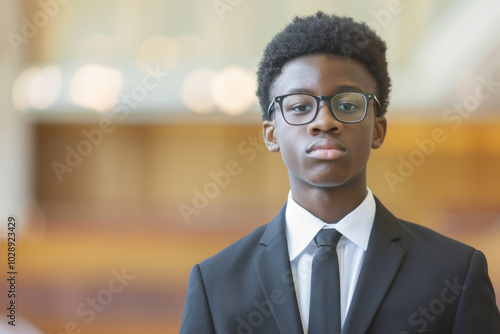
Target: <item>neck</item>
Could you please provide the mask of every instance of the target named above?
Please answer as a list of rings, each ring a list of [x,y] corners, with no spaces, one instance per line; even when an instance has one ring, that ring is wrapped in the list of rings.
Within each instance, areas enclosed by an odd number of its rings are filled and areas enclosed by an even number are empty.
[[[335,224],[356,208],[364,199],[367,193],[366,182],[360,182],[359,185],[329,187],[305,186],[300,186],[291,184],[292,194],[293,199],[301,206],[318,218],[327,223],[331,224]]]

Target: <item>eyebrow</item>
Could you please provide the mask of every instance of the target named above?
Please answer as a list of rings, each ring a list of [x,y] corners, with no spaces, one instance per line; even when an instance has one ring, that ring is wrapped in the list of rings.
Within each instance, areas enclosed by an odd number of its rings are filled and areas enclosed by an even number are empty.
[[[335,93],[330,95],[333,95],[338,93],[347,92],[364,92],[357,86],[347,85],[343,85],[341,86],[335,87],[334,92]],[[302,93],[314,95],[315,94],[311,91],[307,89],[299,88],[294,88],[287,91],[286,94]]]

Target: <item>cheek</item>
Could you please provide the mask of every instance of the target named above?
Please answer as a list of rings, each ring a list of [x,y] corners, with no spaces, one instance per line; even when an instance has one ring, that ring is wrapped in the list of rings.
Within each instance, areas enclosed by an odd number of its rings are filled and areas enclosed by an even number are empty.
[[[355,142],[355,146],[358,152],[356,154],[356,158],[364,163],[366,163],[368,159],[371,152],[372,141],[373,133],[373,128],[371,127],[366,127],[361,133],[361,135],[359,135],[354,138]]]
[[[283,160],[288,167],[293,167],[288,165],[290,164],[290,163],[298,160],[296,147],[294,147],[290,141],[290,139],[285,139],[285,138],[280,141],[280,150]]]
[[[301,150],[299,146],[297,139],[301,136],[299,127],[295,128],[288,127],[287,129],[283,129],[282,126],[277,126],[277,138],[281,154],[284,162],[286,166],[290,169],[295,169],[295,166],[300,159]]]

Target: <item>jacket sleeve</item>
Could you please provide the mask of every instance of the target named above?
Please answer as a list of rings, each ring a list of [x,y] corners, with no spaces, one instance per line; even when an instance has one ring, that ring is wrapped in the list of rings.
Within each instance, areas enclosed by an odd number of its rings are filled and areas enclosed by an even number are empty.
[[[472,257],[467,275],[462,289],[453,327],[453,334],[481,333],[500,334],[500,318],[499,311],[496,304],[495,295],[488,273],[486,258],[481,251],[476,250]]]
[[[214,334],[215,332],[212,320],[209,306],[206,292],[200,267],[197,263],[193,268],[190,274],[187,293],[183,313],[180,334]]]

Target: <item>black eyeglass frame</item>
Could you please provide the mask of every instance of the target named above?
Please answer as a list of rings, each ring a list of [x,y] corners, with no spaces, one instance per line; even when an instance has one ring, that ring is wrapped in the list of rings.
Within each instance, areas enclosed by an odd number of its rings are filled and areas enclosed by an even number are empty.
[[[362,122],[365,118],[367,114],[368,106],[371,100],[374,100],[380,109],[380,103],[375,95],[371,93],[361,92],[341,92],[328,96],[316,96],[311,94],[305,93],[292,93],[278,96],[274,97],[269,106],[267,112],[269,118],[271,115],[271,109],[274,105],[274,103],[278,103],[282,114],[283,118],[287,124],[292,125],[297,125],[297,126],[309,124],[315,120],[319,112],[319,106],[321,101],[326,101],[329,109],[334,118],[340,122],[345,123],[357,123]],[[306,95],[310,96],[316,100],[316,110],[314,116],[310,121],[303,123],[290,123],[285,117],[282,104],[284,99],[289,96],[293,96],[294,95]],[[345,94],[346,93],[353,93],[362,95],[365,99],[365,109],[363,117],[359,120],[355,121],[344,121],[339,119],[335,113],[331,104],[334,97],[341,94]]]

